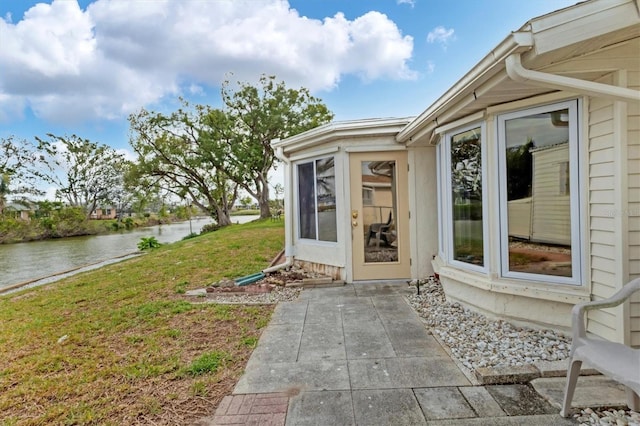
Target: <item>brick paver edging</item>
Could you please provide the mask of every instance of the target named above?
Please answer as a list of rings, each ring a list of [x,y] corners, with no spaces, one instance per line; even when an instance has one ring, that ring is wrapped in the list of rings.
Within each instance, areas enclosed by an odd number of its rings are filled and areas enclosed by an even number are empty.
[[[233,395],[225,396],[219,405],[211,422],[212,425],[239,425],[284,426],[287,412],[289,399],[287,395],[283,393],[269,393],[267,394],[255,394]]]

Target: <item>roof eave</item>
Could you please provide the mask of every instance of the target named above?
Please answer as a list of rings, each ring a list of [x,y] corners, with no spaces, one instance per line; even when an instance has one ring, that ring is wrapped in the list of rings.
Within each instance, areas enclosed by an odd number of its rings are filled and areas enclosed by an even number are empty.
[[[395,137],[399,131],[407,126],[415,117],[405,117],[403,118],[392,118],[342,121],[332,122],[315,128],[294,136],[281,140],[274,140],[271,144],[274,149],[282,148],[285,154],[298,151],[327,143],[333,141],[346,138],[384,136]]]
[[[511,54],[517,52],[522,53],[530,50],[533,45],[533,40],[530,32],[521,30],[510,34],[494,49],[488,54],[474,67],[445,93],[398,134],[396,140],[401,143],[412,142],[417,134],[423,134],[422,130],[426,127],[437,123],[438,116],[452,105],[456,104],[466,96],[472,96],[478,81],[489,73],[498,71],[498,67],[504,68],[504,60]]]
[[[508,36],[453,86],[396,136],[397,142],[409,145],[429,141],[436,127],[446,123],[447,116],[451,116],[452,110],[473,104],[476,98],[476,90],[481,83],[500,73],[506,74],[506,59],[526,54],[526,59],[530,61],[555,49],[560,49],[570,44],[586,41],[605,33],[615,31],[630,25],[637,25],[640,13],[640,0],[601,0],[599,1],[586,1],[530,20],[517,31]],[[564,33],[573,28],[570,40],[563,40],[553,46],[550,42],[559,39],[557,31]],[[579,30],[585,27],[591,27],[595,21],[600,25],[592,34]],[[601,16],[615,16],[621,18],[615,20],[607,19],[602,22]],[[548,87],[554,90],[559,90],[557,85]],[[482,90],[491,89],[486,87]]]

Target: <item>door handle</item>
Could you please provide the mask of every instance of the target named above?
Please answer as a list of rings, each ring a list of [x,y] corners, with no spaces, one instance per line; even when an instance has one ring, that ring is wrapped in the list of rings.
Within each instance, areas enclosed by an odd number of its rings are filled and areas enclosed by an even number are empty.
[[[352,222],[352,226],[355,227],[359,226],[358,225],[358,224],[357,220],[353,220]]]

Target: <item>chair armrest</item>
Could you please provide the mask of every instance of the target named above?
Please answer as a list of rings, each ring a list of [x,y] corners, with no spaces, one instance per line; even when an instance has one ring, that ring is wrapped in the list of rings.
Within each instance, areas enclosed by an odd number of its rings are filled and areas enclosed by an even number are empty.
[[[635,292],[640,290],[640,277],[631,281],[621,288],[620,290],[610,297],[602,300],[580,303],[575,305],[572,309],[572,320],[573,338],[575,342],[577,338],[586,336],[584,317],[586,311],[596,309],[603,309],[618,306],[631,296]]]

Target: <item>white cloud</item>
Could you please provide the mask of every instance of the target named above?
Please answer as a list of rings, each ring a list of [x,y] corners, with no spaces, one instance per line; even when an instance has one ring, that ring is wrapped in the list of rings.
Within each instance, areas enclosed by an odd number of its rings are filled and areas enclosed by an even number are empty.
[[[180,93],[198,93],[208,86],[218,86],[231,71],[235,80],[256,81],[260,74],[274,74],[291,86],[304,86],[313,91],[332,90],[345,74],[354,74],[367,81],[378,79],[414,79],[418,75],[408,66],[413,50],[413,37],[404,35],[387,16],[377,12],[369,12],[353,20],[348,20],[340,13],[321,21],[302,17],[283,0],[153,1],[131,1],[97,0],[82,11],[75,0],[55,0],[50,4],[38,4],[27,11],[21,21],[0,20],[3,47],[0,51],[0,119],[15,114],[7,105],[29,105],[40,118],[56,122],[71,122],[85,119],[121,117],[143,106]]]
[[[454,41],[455,39],[454,28],[448,29],[442,26],[438,26],[428,33],[427,38],[427,43],[438,43],[442,45],[445,50],[448,45],[450,41]]]
[[[137,156],[134,152],[129,149],[125,148],[120,148],[122,149],[116,149],[116,153],[117,153],[123,156],[126,161],[135,162],[136,162],[138,157]]]
[[[397,0],[397,4],[399,5],[403,4],[407,4],[411,6],[412,9],[415,5],[415,0]]]
[[[427,72],[428,74],[432,74],[435,70],[435,63],[432,61],[428,61],[427,64]]]

